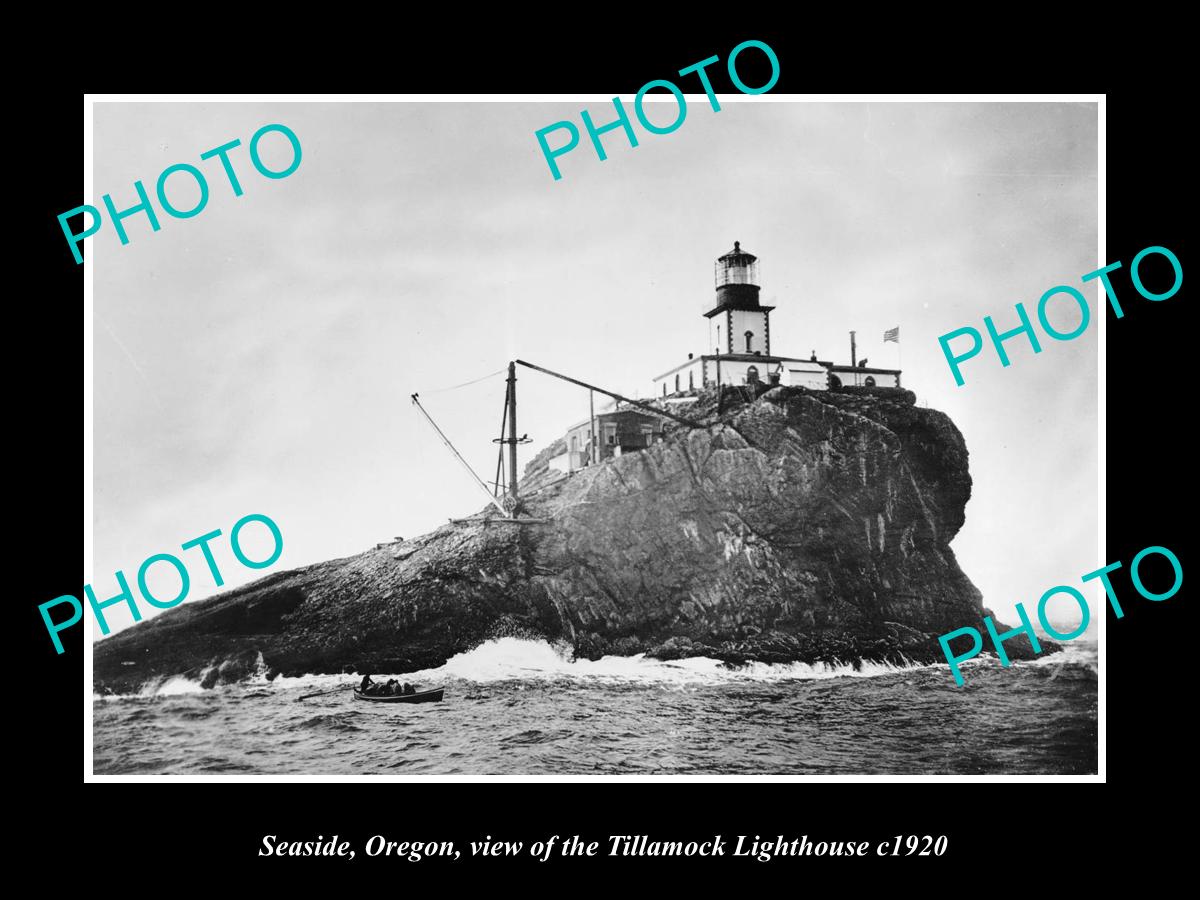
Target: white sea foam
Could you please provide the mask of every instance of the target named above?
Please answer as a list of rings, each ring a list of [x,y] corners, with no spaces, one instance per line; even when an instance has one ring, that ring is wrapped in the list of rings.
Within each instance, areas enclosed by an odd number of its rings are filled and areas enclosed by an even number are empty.
[[[826,679],[841,677],[874,677],[923,667],[893,665],[885,663],[864,663],[857,669],[848,664],[797,663],[779,664],[754,663],[732,668],[713,658],[696,657],[674,661],[651,659],[641,654],[629,657],[606,656],[598,660],[571,660],[568,651],[543,641],[506,637],[486,642],[470,651],[454,656],[441,667],[403,675],[405,681],[435,682],[451,679],[482,683],[512,680],[538,680],[577,679],[595,681],[662,683],[749,682]]]
[[[1098,674],[1098,645],[1094,642],[1083,640],[1068,642],[1061,642],[1062,650],[1057,653],[1040,655],[1034,660],[1026,661],[1021,664],[1035,667],[1056,667],[1073,664],[1089,668],[1094,674]]]
[[[122,700],[177,696],[202,693],[206,690],[201,685],[200,681],[182,676],[170,676],[145,683],[136,693],[102,695],[93,693],[92,698],[93,702],[108,702]]]
[[[144,684],[135,696],[142,698],[178,696],[203,692],[200,682],[183,676],[171,676]]]
[[[202,692],[204,690],[199,681],[186,678],[182,676],[172,676],[156,685],[144,686],[139,695],[144,696],[175,696]]]
[[[371,673],[376,680],[391,677],[425,685],[455,680],[485,684],[506,681],[540,681],[570,679],[608,683],[689,684],[732,682],[766,682],[874,677],[931,668],[927,665],[900,665],[866,661],[857,668],[850,664],[804,663],[769,664],[756,662],[729,668],[719,660],[700,656],[674,661],[652,659],[640,654],[631,657],[607,656],[597,660],[571,660],[567,645],[554,646],[544,641],[507,637],[485,642],[474,649],[454,656],[440,667],[407,673]],[[356,681],[365,673],[311,674],[267,680],[261,669],[243,684],[272,690],[313,692],[344,687],[350,680]],[[174,696],[204,692],[198,680],[176,676],[145,686],[136,695],[94,695],[93,700]]]

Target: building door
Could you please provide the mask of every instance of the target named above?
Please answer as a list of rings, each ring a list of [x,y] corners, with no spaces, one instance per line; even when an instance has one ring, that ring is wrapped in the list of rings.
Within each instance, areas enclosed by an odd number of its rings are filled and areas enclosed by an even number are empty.
[[[756,366],[752,365],[748,367],[746,374],[746,384],[755,384],[759,383],[759,374]]]

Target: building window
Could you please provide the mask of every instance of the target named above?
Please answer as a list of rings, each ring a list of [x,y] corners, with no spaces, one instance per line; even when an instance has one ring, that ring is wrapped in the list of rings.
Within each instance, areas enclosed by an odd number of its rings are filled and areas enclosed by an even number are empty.
[[[750,330],[745,332],[746,352],[748,354],[752,352],[752,342],[753,334]]]
[[[867,376],[864,381],[864,385],[868,387],[876,387],[876,382],[873,376]]]
[[[573,453],[578,450],[578,435],[572,435],[570,439],[570,449]]]
[[[615,425],[604,425],[605,437],[605,442],[609,445],[614,445],[616,442],[616,437],[617,429]]]
[[[755,384],[759,383],[759,375],[757,367],[753,365],[748,367],[746,374],[746,384]]]
[[[665,381],[664,380],[662,387],[662,393],[663,397],[667,397],[667,386]]]
[[[694,371],[689,371],[689,390],[694,390]]]
[[[680,392],[680,375],[676,372],[675,379],[675,392]]]

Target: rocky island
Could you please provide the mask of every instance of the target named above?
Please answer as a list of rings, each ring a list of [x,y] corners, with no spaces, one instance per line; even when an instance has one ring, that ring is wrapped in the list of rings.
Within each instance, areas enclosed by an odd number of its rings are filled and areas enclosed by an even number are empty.
[[[963,525],[971,484],[964,438],[945,413],[916,406],[913,393],[896,387],[825,390],[763,385],[746,389],[705,387],[685,413],[697,427],[670,424],[660,442],[566,475],[548,465],[564,448],[561,438],[529,462],[521,482],[522,514],[544,522],[515,526],[490,510],[412,540],[379,546],[358,555],[271,575],[243,587],[181,606],[94,645],[95,691],[125,693],[164,676],[187,674],[208,686],[240,680],[265,668],[267,676],[352,672],[400,673],[435,667],[493,637],[515,634],[569,643],[577,657],[644,654],[665,660],[704,655],[735,665],[751,662],[944,661],[936,636],[967,625],[982,629],[982,596],[959,567],[949,544]],[[1033,656],[1025,635],[1005,645],[1012,658]]]

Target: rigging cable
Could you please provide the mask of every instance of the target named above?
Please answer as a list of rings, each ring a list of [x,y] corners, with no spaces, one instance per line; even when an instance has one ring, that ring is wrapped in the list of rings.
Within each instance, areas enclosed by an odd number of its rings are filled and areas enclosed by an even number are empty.
[[[503,368],[496,371],[472,380],[463,383],[442,388],[425,391],[426,394],[433,394],[451,391],[478,383],[501,374],[504,374],[507,370]]]

